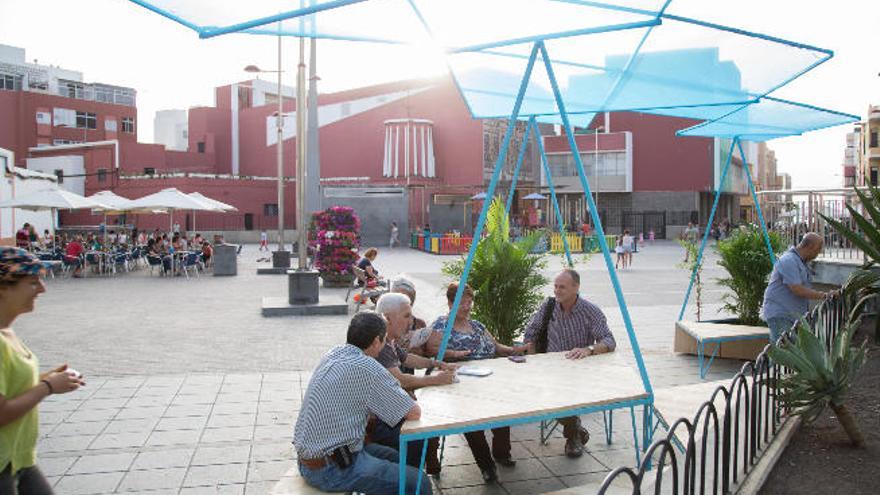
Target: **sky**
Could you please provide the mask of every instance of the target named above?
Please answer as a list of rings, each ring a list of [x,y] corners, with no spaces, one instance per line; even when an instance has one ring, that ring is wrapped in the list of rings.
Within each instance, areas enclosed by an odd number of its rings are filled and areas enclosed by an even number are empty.
[[[264,69],[277,68],[277,39],[268,36],[232,35],[202,40],[192,31],[125,0],[0,0],[0,43],[25,48],[27,60],[82,72],[86,82],[100,82],[136,88],[138,103],[138,139],[143,142],[153,141],[153,118],[156,111],[214,104],[213,88],[252,77],[242,69],[252,63]],[[869,103],[880,103],[880,0],[838,0],[831,2],[792,0],[672,0],[670,12],[770,35],[833,50],[835,57],[776,92],[772,95],[865,117]],[[438,76],[446,71],[443,61],[435,52],[413,48],[405,49],[373,44],[323,41],[318,43],[320,90],[324,93],[406,78]],[[792,174],[794,189],[839,187],[846,134],[851,126],[842,126],[769,142],[771,149],[776,151],[780,171]],[[284,39],[282,49],[282,67],[293,71],[298,55],[296,39]],[[294,72],[285,73],[285,84],[293,84]]]

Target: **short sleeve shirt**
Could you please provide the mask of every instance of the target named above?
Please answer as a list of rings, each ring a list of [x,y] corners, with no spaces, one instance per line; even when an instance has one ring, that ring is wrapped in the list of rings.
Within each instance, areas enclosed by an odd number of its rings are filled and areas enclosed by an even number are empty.
[[[36,464],[36,445],[39,431],[38,408],[34,407],[22,416],[12,422],[0,427],[0,466],[6,466],[11,464],[11,470],[13,474],[23,468],[27,468]],[[13,347],[5,337],[0,336],[0,394],[8,400],[18,396],[35,386],[39,383],[38,363],[35,355],[26,348],[27,356],[23,355]]]
[[[490,359],[496,357],[496,346],[495,342],[484,325],[478,321],[474,320],[468,320],[472,329],[472,333],[463,333],[456,331],[453,327],[447,345],[448,349],[455,350],[471,350],[468,359],[480,360],[478,359]],[[431,325],[432,330],[436,332],[444,332],[448,320],[448,316],[440,316]]]
[[[406,349],[399,346],[394,342],[386,340],[386,344],[382,349],[376,359],[385,369],[399,368],[406,360],[408,353]]]
[[[553,314],[548,325],[547,338],[547,352],[554,352],[568,351],[574,348],[581,348],[598,343],[603,344],[610,350],[615,350],[616,342],[607,324],[606,317],[599,307],[587,301],[579,296],[571,310],[565,313],[561,305],[557,300],[552,308]],[[531,318],[526,327],[524,338],[525,343],[534,342],[544,318],[544,312],[548,310],[548,305],[546,301],[541,307]]]
[[[339,447],[347,446],[354,452],[362,450],[368,417],[371,413],[387,424],[394,425],[401,421],[414,405],[414,400],[402,390],[398,382],[379,362],[355,346],[347,344],[332,349],[324,356],[314,371],[306,391],[294,431],[294,444],[300,458],[311,459],[323,458]]]
[[[809,300],[795,295],[790,289],[791,285],[811,286],[812,275],[806,264],[802,259],[795,248],[791,248],[778,259],[771,273],[768,285],[765,291],[762,309],[762,318],[766,321],[772,318],[785,318],[793,320],[797,319],[809,309]]]

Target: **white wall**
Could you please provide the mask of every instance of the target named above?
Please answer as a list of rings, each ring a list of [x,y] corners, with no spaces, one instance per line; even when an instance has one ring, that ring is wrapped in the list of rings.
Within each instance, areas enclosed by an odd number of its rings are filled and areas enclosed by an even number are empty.
[[[187,134],[188,128],[187,112],[184,110],[173,109],[157,111],[154,120],[154,143],[164,145],[168,150],[186,151],[188,146],[188,138]]]
[[[0,148],[0,171],[4,172],[0,182],[0,202],[47,188],[54,187],[54,180],[46,176],[40,176],[23,169],[11,166],[14,162],[12,152]],[[0,213],[0,240],[6,244],[14,243],[15,232],[26,222],[33,225],[41,235],[44,229],[53,230],[53,220],[51,212],[34,212],[26,210],[9,208],[1,208]]]
[[[27,158],[27,169],[33,171],[54,175],[56,170],[63,170],[65,176],[63,182],[59,187],[71,192],[81,195],[85,195],[84,161],[82,156],[58,156],[54,157]],[[79,177],[71,177],[75,175],[79,175]]]

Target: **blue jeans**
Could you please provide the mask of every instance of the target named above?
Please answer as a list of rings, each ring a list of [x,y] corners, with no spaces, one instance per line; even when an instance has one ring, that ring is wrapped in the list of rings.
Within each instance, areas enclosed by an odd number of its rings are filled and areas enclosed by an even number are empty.
[[[770,344],[776,344],[780,336],[785,332],[792,328],[795,322],[794,319],[783,317],[777,317],[773,318],[769,318],[767,321],[770,333]]]
[[[352,464],[344,470],[332,463],[320,469],[312,470],[300,464],[299,471],[308,484],[323,491],[344,492],[359,492],[368,495],[393,495],[398,493],[398,481],[399,477],[398,454],[394,449],[372,443],[365,445],[363,450],[356,454]],[[419,472],[416,468],[407,466],[405,494],[414,494]],[[419,493],[423,495],[432,495],[431,485],[426,475],[422,472],[422,481]]]

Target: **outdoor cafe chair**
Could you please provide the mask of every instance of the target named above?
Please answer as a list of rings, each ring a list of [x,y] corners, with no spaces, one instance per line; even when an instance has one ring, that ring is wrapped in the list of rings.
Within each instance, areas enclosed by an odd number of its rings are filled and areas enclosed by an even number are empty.
[[[85,255],[86,268],[92,267],[95,268],[97,273],[99,274],[103,273],[104,263],[104,257],[102,253],[95,251],[87,252]],[[84,275],[86,275],[88,270],[84,270]]]
[[[83,264],[83,260],[79,257],[63,255],[61,260],[62,264],[62,273],[67,274],[71,274],[75,269]]]
[[[181,267],[187,279],[189,278],[189,271],[192,270],[198,279],[199,277],[199,270],[202,263],[201,262],[199,253],[194,252],[190,252],[185,254],[181,261]]]
[[[162,259],[159,255],[147,254],[146,257],[147,265],[149,266],[151,275],[153,274],[154,268],[158,268],[160,276],[164,273],[164,269]]]

